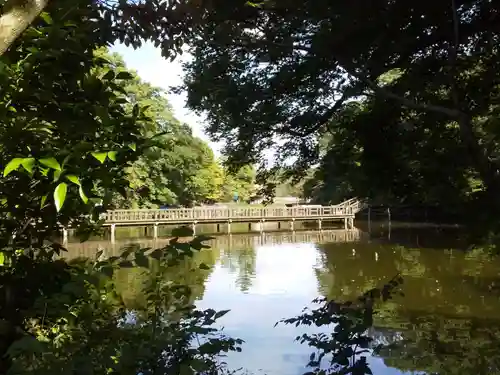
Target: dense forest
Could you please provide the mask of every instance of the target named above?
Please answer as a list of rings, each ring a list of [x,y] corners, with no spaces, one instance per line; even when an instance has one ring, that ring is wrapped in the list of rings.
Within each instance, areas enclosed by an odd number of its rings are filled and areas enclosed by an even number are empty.
[[[228,202],[233,199],[234,192],[238,192],[240,199],[247,200],[253,195],[255,175],[252,166],[244,166],[235,172],[229,172],[215,157],[208,144],[199,138],[194,137],[189,125],[180,123],[175,117],[164,91],[141,80],[136,73],[126,69],[125,64],[119,55],[109,53],[105,50],[100,50],[96,55],[107,60],[116,74],[127,73],[131,76],[123,86],[130,112],[135,104],[147,109],[145,113],[150,119],[142,125],[141,132],[142,136],[154,139],[153,143],[125,170],[129,184],[126,198],[116,193],[112,204],[118,208],[143,208],[167,205],[179,205],[188,206],[198,203]]]
[[[59,240],[61,227],[73,227],[82,241],[101,231],[101,212],[114,207],[154,207],[179,204],[184,206],[230,200],[236,192],[245,201],[253,195],[254,179],[266,193],[300,194],[326,204],[356,195],[378,203],[439,205],[468,217],[479,231],[481,242],[498,239],[500,133],[498,127],[500,72],[500,6],[494,0],[411,1],[247,0],[136,0],[3,0],[0,5],[0,307],[0,374],[197,374],[212,375],[230,373],[220,355],[241,350],[242,340],[226,336],[213,325],[228,312],[198,308],[193,302],[202,291],[190,289],[188,278],[206,279],[213,258],[200,256],[208,238],[194,237],[186,227],[175,230],[171,242],[157,249],[128,246],[118,255],[106,257],[99,251],[94,259],[61,259],[66,250]],[[299,339],[317,350],[307,364],[311,374],[372,374],[363,354],[373,341],[366,333],[374,324],[381,302],[387,302],[403,281],[399,274],[381,286],[360,290],[361,297],[345,302],[330,301],[327,293],[318,299],[319,307],[283,322],[300,326],[336,326],[331,335],[303,335]],[[109,50],[116,42],[139,49],[145,41],[151,42],[171,60],[187,50],[192,58],[185,61],[183,90],[187,92],[189,109],[206,115],[208,135],[215,141],[225,141],[221,164],[207,144],[176,119],[163,91],[143,81]],[[141,282],[141,292],[133,294],[116,286],[123,270],[137,272],[128,282]],[[413,346],[383,354],[404,369],[413,353]],[[277,148],[275,166],[266,165],[265,152]],[[416,338],[416,345],[437,345],[441,342]],[[418,368],[433,371],[435,367],[423,362]],[[248,278],[240,277],[242,290],[248,287]],[[484,357],[490,360],[490,348],[485,346]]]

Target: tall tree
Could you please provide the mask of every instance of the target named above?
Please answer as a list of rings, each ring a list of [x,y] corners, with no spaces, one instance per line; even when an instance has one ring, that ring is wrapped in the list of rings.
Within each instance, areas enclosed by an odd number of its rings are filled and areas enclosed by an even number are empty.
[[[109,54],[106,49],[100,49],[96,54],[109,61],[115,71],[123,76],[128,75],[130,79],[123,81],[122,89],[126,94],[128,102],[124,107],[131,112],[136,104],[145,109],[145,113],[151,120],[142,124],[141,133],[146,137],[154,137],[150,147],[143,152],[136,162],[126,169],[130,187],[130,193],[126,198],[115,197],[114,202],[116,207],[156,207],[160,205],[183,204],[190,204],[194,202],[215,201],[220,198],[220,187],[222,183],[222,169],[217,163],[210,147],[203,141],[193,136],[191,128],[177,120],[164,90],[141,80],[136,73],[127,69],[123,60],[118,54]]]
[[[205,15],[199,38],[193,38],[191,51],[195,59],[186,64],[186,84],[190,108],[207,113],[210,133],[216,138],[225,138],[228,144],[227,151],[235,161],[254,159],[279,137],[286,142],[280,151],[281,159],[295,158],[302,171],[317,161],[321,153],[318,138],[344,116],[351,100],[356,99],[369,102],[366,108],[372,119],[377,117],[377,125],[366,123],[362,130],[369,150],[360,152],[373,157],[373,164],[387,179],[394,179],[400,150],[391,148],[403,142],[408,151],[413,147],[411,135],[401,139],[396,127],[413,123],[429,139],[436,137],[449,140],[442,151],[448,161],[454,158],[465,159],[465,163],[484,185],[493,200],[499,185],[497,155],[499,150],[496,132],[492,127],[497,109],[499,74],[498,43],[500,36],[499,10],[497,3],[474,0],[459,0],[448,2],[377,1],[369,3],[363,2],[305,1],[259,1],[250,6],[239,1],[232,7],[221,6]],[[420,140],[429,150],[433,147],[424,138]],[[385,163],[388,159],[395,164],[384,170]]]

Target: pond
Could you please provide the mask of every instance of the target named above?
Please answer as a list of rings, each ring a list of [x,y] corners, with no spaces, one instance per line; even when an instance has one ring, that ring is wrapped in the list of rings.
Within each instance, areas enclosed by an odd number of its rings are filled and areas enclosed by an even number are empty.
[[[231,354],[226,360],[232,368],[246,368],[250,373],[276,375],[296,375],[304,373],[311,349],[293,341],[296,336],[305,332],[304,327],[273,325],[281,319],[296,316],[318,296],[344,300],[356,298],[366,290],[383,284],[399,272],[404,277],[403,296],[398,296],[381,306],[370,333],[378,343],[398,344],[368,359],[374,374],[500,374],[500,260],[476,251],[464,251],[458,228],[371,225],[369,235],[361,223],[361,229],[346,231],[335,228],[316,231],[237,233],[230,235],[219,235],[211,243],[212,249],[199,252],[187,267],[176,271],[174,277],[192,285],[197,305],[203,308],[226,309],[232,310],[220,320],[226,334],[246,340],[242,352]],[[145,246],[161,246],[163,239],[153,240],[144,236],[144,228],[117,232],[118,243],[112,244],[105,240],[69,244],[69,256],[91,256],[99,246],[109,254],[116,253],[125,243],[138,242]],[[140,303],[140,275],[127,272],[117,275],[125,298],[132,303]],[[196,264],[209,264],[210,270],[199,270]]]

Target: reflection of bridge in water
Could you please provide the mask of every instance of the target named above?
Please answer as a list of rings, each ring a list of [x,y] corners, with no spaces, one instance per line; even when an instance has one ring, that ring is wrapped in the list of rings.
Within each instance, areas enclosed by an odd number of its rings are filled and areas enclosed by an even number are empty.
[[[279,245],[289,243],[342,243],[359,241],[364,233],[356,229],[349,230],[337,229],[335,230],[287,232],[272,232],[232,234],[215,236],[212,240],[206,241],[206,244],[216,249],[249,248],[263,246]],[[170,239],[166,238],[148,239],[142,238],[140,239],[128,239],[120,241],[112,242],[106,240],[68,243],[67,246],[68,252],[65,257],[67,258],[84,257],[93,257],[98,250],[105,250],[106,255],[111,255],[118,254],[122,247],[133,244],[137,244],[142,247],[155,248],[159,248],[168,245]]]

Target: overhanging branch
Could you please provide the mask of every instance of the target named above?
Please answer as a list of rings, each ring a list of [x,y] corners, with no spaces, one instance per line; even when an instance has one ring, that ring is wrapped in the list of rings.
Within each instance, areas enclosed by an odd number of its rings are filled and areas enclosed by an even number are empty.
[[[1,16],[0,17],[0,56],[3,55],[10,46],[35,19],[47,5],[49,0],[8,0],[3,7]]]

